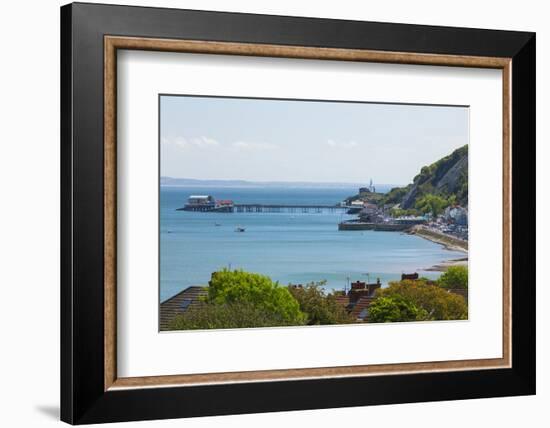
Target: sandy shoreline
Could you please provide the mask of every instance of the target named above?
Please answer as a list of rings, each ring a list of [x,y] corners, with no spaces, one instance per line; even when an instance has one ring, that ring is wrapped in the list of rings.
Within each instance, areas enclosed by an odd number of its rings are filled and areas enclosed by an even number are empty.
[[[467,257],[465,258],[457,259],[453,259],[439,263],[429,268],[425,269],[427,271],[441,272],[445,272],[449,267],[454,266],[467,266],[468,264],[468,259]]]
[[[467,241],[463,241],[451,236],[420,226],[412,229],[410,233],[431,241],[441,245],[446,249],[451,251],[464,252],[465,257],[457,259],[452,259],[444,261],[426,269],[426,271],[445,272],[450,266],[468,266],[468,245]]]

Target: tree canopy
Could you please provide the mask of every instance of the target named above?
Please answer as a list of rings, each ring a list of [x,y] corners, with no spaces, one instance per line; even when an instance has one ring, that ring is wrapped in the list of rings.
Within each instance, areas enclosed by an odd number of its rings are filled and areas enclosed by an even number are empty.
[[[306,323],[309,325],[318,325],[352,323],[354,320],[345,308],[337,302],[336,297],[332,294],[326,294],[322,287],[324,282],[319,283],[312,283],[302,287],[289,286],[289,290],[292,295],[298,302],[300,306],[300,310],[306,315],[307,319]]]
[[[292,325],[300,325],[304,322],[300,320],[292,321],[285,319],[275,312],[268,312],[263,310],[251,303],[247,302],[232,302],[234,303],[217,304],[205,303],[193,308],[174,318],[170,325],[170,330],[207,329],[269,327]]]
[[[276,314],[286,325],[290,324],[297,325],[303,324],[305,317],[301,311],[299,304],[286,287],[282,287],[277,283],[272,281],[269,277],[259,274],[246,272],[242,270],[229,270],[226,269],[213,273],[209,284],[207,302],[218,305],[236,303],[247,303],[252,305],[258,309],[267,313]]]
[[[356,322],[345,306],[338,301],[337,295],[324,291],[322,282],[298,286],[281,287],[267,276],[238,270],[223,270],[212,274],[207,294],[200,303],[191,307],[175,317],[170,326],[172,330],[191,329],[207,329],[313,325],[342,324]],[[451,267],[437,282],[423,278],[390,282],[389,287],[376,290],[376,299],[369,305],[367,321],[373,323],[436,320],[454,320],[467,319],[468,313],[467,302],[462,296],[448,292],[448,288],[467,288],[468,275],[467,267]]]
[[[447,271],[442,274],[437,283],[442,287],[448,289],[468,289],[468,270],[467,266],[450,266]]]
[[[374,323],[395,322],[422,321],[428,319],[428,313],[423,309],[416,306],[410,301],[401,296],[396,294],[385,297],[379,297],[370,305],[368,315],[368,322]]]
[[[418,210],[414,209],[410,209],[392,208],[390,211],[390,215],[393,217],[411,216],[415,216],[418,215]]]
[[[447,199],[441,196],[432,194],[426,194],[416,201],[415,207],[423,213],[431,213],[435,217],[439,215],[450,203]],[[452,199],[456,201],[456,198]]]
[[[468,315],[467,303],[463,297],[449,292],[435,284],[425,280],[404,280],[390,283],[388,288],[376,290],[378,298],[399,296],[409,302],[417,308],[426,311],[428,320],[458,320],[467,319]]]

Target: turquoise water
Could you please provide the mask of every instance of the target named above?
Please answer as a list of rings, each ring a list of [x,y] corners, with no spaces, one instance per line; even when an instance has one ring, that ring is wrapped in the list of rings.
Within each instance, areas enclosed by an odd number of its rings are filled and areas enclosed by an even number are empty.
[[[338,222],[354,217],[339,213],[203,213],[175,211],[185,204],[190,194],[208,194],[220,199],[231,199],[238,203],[273,203],[336,204],[346,197],[355,194],[357,189],[281,188],[227,188],[161,187],[160,198],[160,297],[161,301],[192,285],[206,285],[212,272],[224,267],[239,268],[268,275],[283,284],[327,280],[326,289],[342,289],[348,281],[381,279],[383,283],[400,278],[401,273],[416,271],[432,279],[440,275],[436,272],[422,271],[444,260],[463,257],[463,253],[445,250],[442,246],[418,237],[394,232],[356,231],[337,231]],[[235,233],[236,226],[243,226],[247,232]]]

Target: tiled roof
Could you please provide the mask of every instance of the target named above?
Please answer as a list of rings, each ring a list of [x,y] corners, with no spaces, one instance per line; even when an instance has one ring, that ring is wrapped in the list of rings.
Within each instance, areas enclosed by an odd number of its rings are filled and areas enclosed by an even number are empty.
[[[335,296],[335,301],[340,305],[347,309],[350,303],[349,297],[347,296]]]
[[[370,305],[375,298],[373,297],[361,297],[354,306],[351,312],[352,317],[355,319],[359,319],[364,320],[364,315],[362,315],[362,311],[370,306]]]
[[[201,304],[200,297],[206,295],[207,291],[206,287],[195,286],[191,286],[161,303],[160,306],[160,330],[165,331],[169,330],[169,325],[172,319],[177,315],[183,313],[191,307]]]
[[[338,304],[347,309],[351,316],[356,320],[365,321],[366,316],[366,312],[363,312],[363,310],[367,309],[370,304],[374,301],[376,297],[372,296],[360,296],[357,300],[353,299],[357,296],[347,294],[347,296],[336,296],[335,299]]]

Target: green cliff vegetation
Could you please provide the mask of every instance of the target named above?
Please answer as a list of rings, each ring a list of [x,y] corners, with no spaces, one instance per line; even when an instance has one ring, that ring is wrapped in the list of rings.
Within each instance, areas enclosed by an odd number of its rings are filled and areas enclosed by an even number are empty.
[[[415,204],[415,208],[424,214],[431,214],[435,217],[442,213],[445,208],[450,205],[454,204],[456,199],[455,195],[450,196],[448,198],[430,193],[427,193],[418,198]]]
[[[406,196],[411,189],[413,185],[411,184],[404,187],[397,187],[393,188],[379,200],[380,205],[391,204],[391,205],[400,204],[405,196]]]
[[[380,202],[384,199],[385,195],[386,194],[376,192],[364,191],[362,191],[356,195],[349,197],[344,201],[349,204],[353,201],[358,200],[359,200],[375,204],[380,204]]]
[[[457,204],[468,207],[468,146],[466,145],[454,151],[449,155],[429,165],[422,167],[419,174],[414,177],[413,182],[406,186],[393,188],[386,194],[367,191],[363,191],[346,199],[347,204],[355,200],[360,200],[378,205],[380,208],[391,206],[391,214],[396,217],[407,215],[416,215],[430,213],[434,215],[440,214],[447,206]]]
[[[466,145],[454,151],[449,155],[427,166],[422,167],[419,174],[415,176],[412,183],[406,186],[393,188],[381,198],[377,202],[379,206],[390,205],[399,205],[395,208],[401,210],[396,214],[409,213],[439,213],[447,206],[457,204],[464,206],[468,206],[468,146]]]

